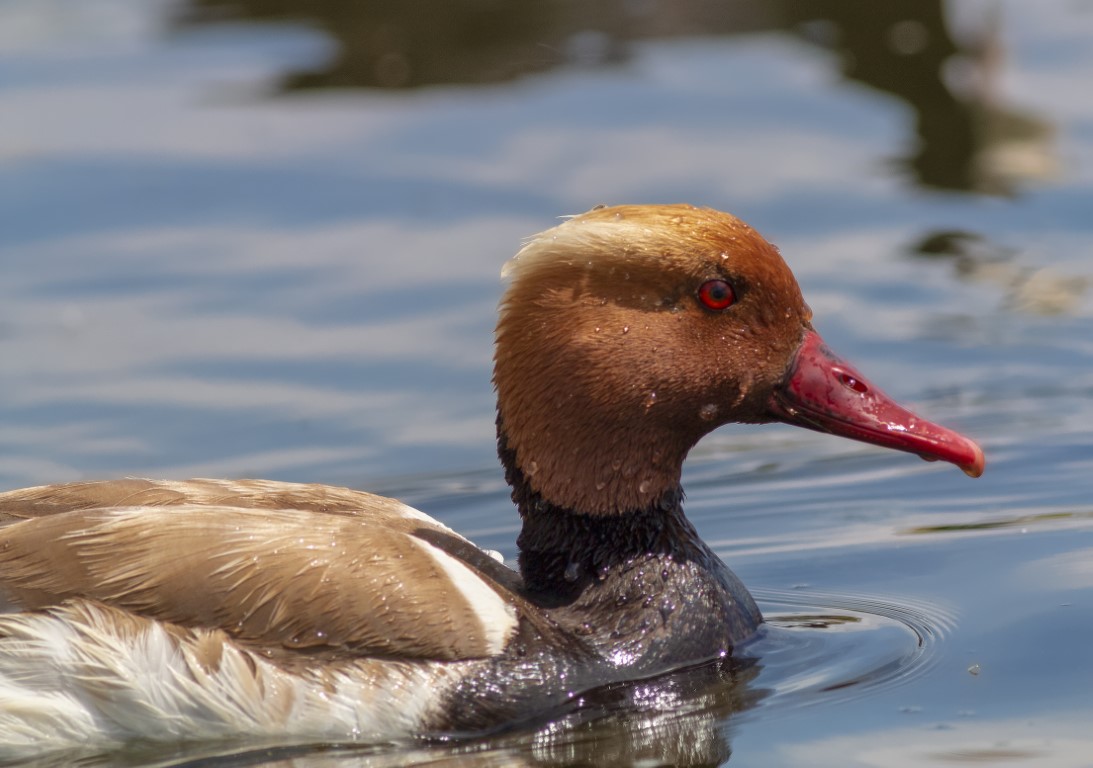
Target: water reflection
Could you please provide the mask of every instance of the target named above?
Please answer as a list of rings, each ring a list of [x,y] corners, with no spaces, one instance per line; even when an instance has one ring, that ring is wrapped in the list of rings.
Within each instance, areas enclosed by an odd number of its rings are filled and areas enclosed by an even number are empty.
[[[919,183],[928,187],[1002,195],[1013,194],[1021,178],[1042,176],[1052,171],[1052,125],[1030,113],[1003,105],[997,86],[1004,60],[998,13],[988,12],[963,37],[953,33],[945,3],[912,0],[878,3],[832,0],[812,2],[789,0],[784,5],[790,27],[805,39],[822,45],[836,54],[843,75],[904,101],[914,111],[917,146],[898,162],[911,171]]]
[[[1054,173],[1053,126],[1038,115],[1005,104],[996,86],[1004,63],[1000,15],[991,9],[971,20],[963,35],[954,33],[946,3],[912,0],[878,3],[859,0],[782,0],[759,5],[737,1],[691,0],[670,3],[653,0],[551,0],[519,4],[476,0],[419,0],[415,2],[337,2],[314,4],[276,0],[192,0],[176,20],[183,29],[237,19],[304,23],[324,31],[337,44],[335,53],[316,67],[283,74],[279,86],[286,91],[325,88],[401,89],[435,85],[470,85],[499,83],[565,66],[607,66],[629,60],[637,42],[682,37],[722,37],[781,32],[831,52],[842,77],[903,101],[914,115],[915,139],[896,164],[924,187],[993,195],[1014,195],[1021,181]]]
[[[1030,268],[1017,262],[1015,250],[997,245],[979,234],[964,231],[944,230],[927,234],[910,248],[914,256],[932,260],[947,259],[952,261],[956,275],[961,279],[993,285],[1004,290],[1006,307],[1036,315],[1059,315],[1076,313],[1082,305],[1090,283],[1089,277],[1067,274],[1051,268]]]
[[[805,743],[775,747],[768,758],[772,764],[813,766],[817,768],[842,768],[848,765],[867,765],[879,768],[917,768],[924,765],[952,765],[1035,766],[1039,768],[1078,768],[1088,766],[1093,742],[1082,729],[1091,714],[1088,710],[1067,710],[1059,712],[1044,712],[1040,717],[968,721],[932,727],[914,725],[875,731],[859,736],[840,736],[820,737]]]
[[[757,676],[758,668],[747,659],[699,667],[654,681],[605,689],[597,693],[594,710],[607,714],[590,719],[582,716],[556,721],[539,730],[530,742],[531,765],[675,765],[684,766],[719,765],[727,761],[731,754],[726,725],[732,715],[754,706],[764,695],[747,684]]]

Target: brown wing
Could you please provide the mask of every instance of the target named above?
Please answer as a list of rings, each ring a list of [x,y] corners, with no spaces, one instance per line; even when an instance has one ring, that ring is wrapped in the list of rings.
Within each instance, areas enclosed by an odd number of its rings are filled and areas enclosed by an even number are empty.
[[[498,653],[516,628],[516,611],[505,590],[480,575],[481,568],[413,534],[439,535],[464,544],[467,552],[479,552],[439,523],[395,501],[355,491],[259,481],[196,481],[177,483],[129,480],[45,487],[0,494],[0,519],[18,520],[0,528],[0,597],[23,609],[38,609],[74,598],[92,599],[150,617],[182,625],[218,628],[251,645],[297,649],[347,651],[354,654],[437,659],[476,658]]]
[[[189,504],[202,505],[219,505],[250,509],[297,509],[332,514],[365,515],[371,520],[404,529],[410,523],[427,524],[446,531],[446,527],[425,515],[395,500],[344,487],[259,480],[196,479],[180,481],[128,478],[118,480],[79,482],[27,488],[0,493],[0,524],[76,510],[128,507],[165,507]]]

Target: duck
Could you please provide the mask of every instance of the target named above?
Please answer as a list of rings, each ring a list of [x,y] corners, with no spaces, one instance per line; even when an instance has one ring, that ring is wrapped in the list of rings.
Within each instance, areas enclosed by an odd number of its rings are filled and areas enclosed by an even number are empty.
[[[824,344],[794,277],[778,250],[746,223],[727,213],[686,204],[596,207],[528,239],[506,266],[495,337],[494,376],[498,454],[521,522],[516,569],[432,518],[394,499],[342,487],[245,479],[148,480],[132,478],[41,486],[0,493],[0,746],[36,750],[94,744],[248,738],[359,742],[488,731],[556,711],[585,692],[727,658],[757,633],[764,619],[747,589],[702,539],[684,513],[680,468],[700,438],[727,423],[782,422],[955,464],[972,478],[983,474],[984,454],[974,441],[905,410]]]

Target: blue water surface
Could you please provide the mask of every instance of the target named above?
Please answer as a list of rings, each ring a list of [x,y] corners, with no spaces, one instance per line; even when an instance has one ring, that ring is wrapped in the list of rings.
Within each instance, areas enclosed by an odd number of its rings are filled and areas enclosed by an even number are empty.
[[[526,236],[599,203],[688,202],[733,211],[776,242],[796,273],[826,340],[896,398],[983,443],[988,473],[974,482],[952,468],[786,426],[725,427],[697,446],[685,471],[689,517],[757,595],[771,621],[734,683],[711,687],[683,674],[676,698],[456,744],[306,748],[283,753],[236,745],[232,764],[309,765],[811,765],[1089,765],[1093,693],[1093,302],[1093,99],[1093,11],[1075,2],[880,3],[545,3],[483,12],[476,3],[347,4],[12,0],[0,4],[0,488],[113,476],[248,476],[341,484],[398,496],[512,559],[518,523],[494,456],[491,345],[501,266]],[[95,757],[100,763],[204,761],[217,750],[193,748]]]

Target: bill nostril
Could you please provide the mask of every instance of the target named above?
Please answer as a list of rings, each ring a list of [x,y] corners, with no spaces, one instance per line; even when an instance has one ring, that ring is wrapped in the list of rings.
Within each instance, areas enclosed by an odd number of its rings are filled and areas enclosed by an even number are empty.
[[[839,371],[837,376],[841,384],[849,389],[862,394],[868,392],[868,387],[864,382],[845,372]]]

